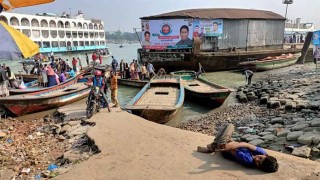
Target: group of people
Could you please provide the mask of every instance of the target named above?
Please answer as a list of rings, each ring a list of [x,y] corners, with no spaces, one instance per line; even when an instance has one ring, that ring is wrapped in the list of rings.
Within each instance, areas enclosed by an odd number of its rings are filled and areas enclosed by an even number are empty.
[[[153,64],[149,62],[147,63],[143,63],[140,67],[140,65],[137,60],[133,59],[133,60],[130,64],[130,65],[126,62],[123,61],[125,60],[121,60],[119,67],[120,71],[120,77],[123,79],[140,80],[144,80],[151,79],[155,74],[155,70]],[[113,69],[117,70],[117,62],[115,67],[114,60],[112,64]]]
[[[34,74],[38,75],[38,82],[40,86],[47,87],[51,87],[59,84],[64,82],[69,78],[73,78],[77,75],[75,74],[82,69],[82,66],[80,58],[75,58],[74,56],[70,65],[70,63],[68,59],[64,60],[60,58],[58,59],[52,60],[50,64],[43,64],[39,62],[40,61],[36,59],[33,67],[30,72],[30,74]],[[29,73],[28,68],[25,63],[24,65],[23,63],[23,69],[26,74],[28,74]],[[79,62],[80,69],[78,68],[78,64]]]
[[[93,65],[97,65],[98,64],[102,65],[102,55],[104,54],[99,51],[101,50],[97,50],[93,52],[91,58],[93,62]],[[88,67],[89,65],[89,58],[87,52],[86,54],[86,60]]]

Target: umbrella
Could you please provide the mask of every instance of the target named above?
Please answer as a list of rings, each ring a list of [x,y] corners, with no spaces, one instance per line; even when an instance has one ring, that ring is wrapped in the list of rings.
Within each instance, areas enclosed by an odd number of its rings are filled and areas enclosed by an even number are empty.
[[[8,25],[5,23],[0,21],[0,59],[9,59],[28,58],[38,53],[39,53],[39,45],[35,43],[21,32]]]
[[[0,0],[0,12],[1,14],[2,7],[6,10],[11,10],[9,9],[24,7],[36,5],[48,3],[55,1],[53,0]]]

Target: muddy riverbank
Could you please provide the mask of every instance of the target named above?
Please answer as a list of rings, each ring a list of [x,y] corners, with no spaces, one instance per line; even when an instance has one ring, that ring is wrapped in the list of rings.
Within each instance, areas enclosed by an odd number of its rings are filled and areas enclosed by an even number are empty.
[[[44,118],[36,118],[33,120],[20,120],[12,118],[4,119],[0,119],[0,159],[1,165],[0,169],[1,173],[5,172],[8,176],[25,179],[41,179],[52,178],[66,172],[71,169],[74,165],[86,160],[91,156],[100,152],[99,148],[95,144],[93,140],[86,135],[89,127],[96,125],[88,121],[72,119],[67,121],[64,120],[64,115],[56,112],[53,116],[47,116]],[[0,177],[1,179],[6,177]]]
[[[198,132],[210,135],[215,135],[220,128],[227,123],[233,123],[236,127],[236,131],[233,135],[234,140],[239,141],[244,141],[270,149],[299,156],[316,160],[319,159],[320,141],[320,92],[320,82],[316,73],[314,64],[297,65],[285,68],[257,74],[255,74],[255,82],[250,86],[240,86],[233,95],[238,98],[238,102],[227,107],[217,112],[207,114],[179,126],[179,128],[191,131]]]

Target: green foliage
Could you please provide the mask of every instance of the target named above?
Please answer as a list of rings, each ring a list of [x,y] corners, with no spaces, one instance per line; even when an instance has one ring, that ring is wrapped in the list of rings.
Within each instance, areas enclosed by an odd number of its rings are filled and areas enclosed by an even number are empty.
[[[121,41],[139,41],[138,37],[136,36],[138,35],[141,41],[141,32],[133,33],[127,32],[123,32],[119,30],[115,32],[106,32],[106,39],[109,40],[118,42]]]

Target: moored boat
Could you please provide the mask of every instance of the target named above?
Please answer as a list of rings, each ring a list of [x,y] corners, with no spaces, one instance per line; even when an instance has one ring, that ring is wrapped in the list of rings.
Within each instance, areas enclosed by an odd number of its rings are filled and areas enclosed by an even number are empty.
[[[41,87],[29,87],[25,89],[9,89],[10,95],[17,95],[21,94],[34,93],[46,90],[55,90],[63,88],[66,86],[68,86],[74,84],[78,82],[79,78],[83,76],[83,74],[81,74],[64,82],[54,86],[45,88]]]
[[[62,87],[53,89],[46,89],[37,92],[20,95],[11,96],[0,98],[0,107],[11,114],[16,116],[20,116],[55,108],[71,103],[84,98],[89,95],[90,88],[82,83],[73,83],[75,84],[66,85]]]
[[[135,114],[141,116],[146,119],[155,122],[160,123],[164,123],[168,122],[173,115],[178,111],[178,109],[182,107],[184,100],[184,89],[180,81],[180,77],[169,75],[165,75],[163,76],[157,76],[152,79],[131,101],[126,107],[127,110],[131,110]]]
[[[239,67],[242,69],[249,69],[253,71],[264,71],[281,68],[289,66],[294,65],[301,55],[301,53],[298,53],[294,54],[286,54],[279,56],[269,57],[257,60],[239,63]]]
[[[143,87],[147,84],[148,84],[149,81],[136,80],[124,79],[118,78],[118,84],[127,86],[136,87]]]
[[[200,77],[201,78],[196,78],[196,72],[192,71],[176,71],[178,72],[173,72],[170,74],[174,75],[182,77],[181,78],[181,82],[184,87],[186,92],[186,96],[193,100],[210,103],[210,105],[214,106],[218,106],[222,105],[227,98],[231,92],[231,90],[227,88],[211,82],[204,79]]]

